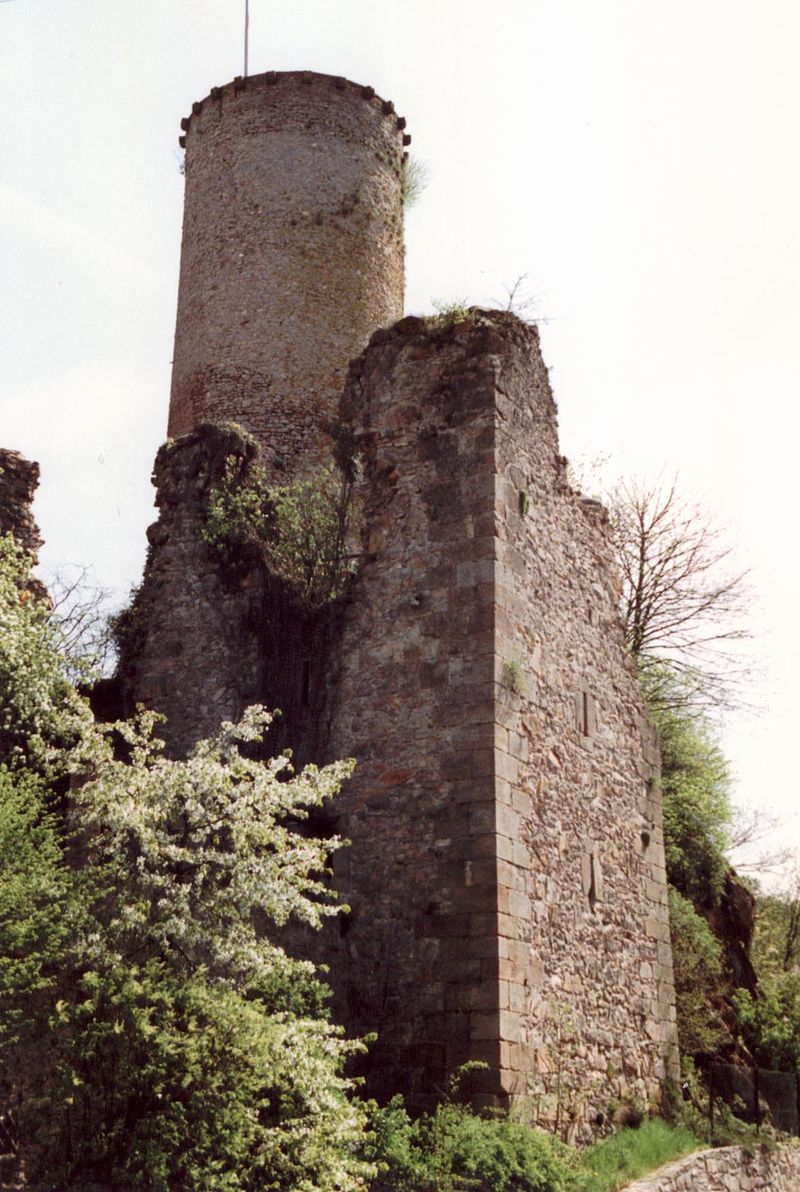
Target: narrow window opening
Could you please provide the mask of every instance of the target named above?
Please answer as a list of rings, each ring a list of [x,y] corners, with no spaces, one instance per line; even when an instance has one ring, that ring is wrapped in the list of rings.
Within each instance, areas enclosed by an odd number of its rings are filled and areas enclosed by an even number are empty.
[[[584,736],[590,736],[589,713],[589,694],[584,690],[582,693],[582,698],[581,705],[582,709],[581,722],[581,731]]]
[[[597,903],[603,901],[603,878],[598,851],[596,845],[585,852],[582,859],[581,873],[583,893],[586,898],[591,912],[595,914]]]

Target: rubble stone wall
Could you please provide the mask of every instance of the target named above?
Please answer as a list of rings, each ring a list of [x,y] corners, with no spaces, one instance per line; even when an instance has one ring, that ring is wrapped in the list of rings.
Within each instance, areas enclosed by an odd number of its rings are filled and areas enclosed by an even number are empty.
[[[362,350],[375,328],[399,319],[403,305],[402,189],[405,121],[370,88],[312,72],[274,72],[249,77],[212,90],[185,121],[186,189],[169,435],[186,434],[202,420],[235,420],[255,434],[265,448],[266,460],[290,470],[321,458],[329,449],[319,423],[334,416],[349,360]]]
[[[39,481],[39,464],[26,459],[18,452],[8,449],[0,449],[0,533],[12,533],[19,544],[36,560],[42,540],[32,512],[32,504]]]
[[[675,1022],[656,744],[625,649],[605,513],[570,490],[559,453],[555,409],[535,330],[508,314],[476,311],[463,321],[407,319],[374,334],[366,351],[351,364],[340,412],[364,464],[364,555],[349,597],[323,624],[306,618],[253,558],[224,567],[200,537],[208,492],[229,454],[254,452],[234,429],[203,427],[162,450],[156,467],[162,519],[150,532],[151,553],[140,603],[147,631],[136,658],[130,690],[169,715],[169,749],[179,752],[254,701],[287,711],[275,743],[293,745],[303,761],[355,756],[358,770],[332,808],[330,827],[352,842],[334,857],[334,886],[351,910],[304,945],[330,967],[335,1016],[355,1035],[376,1031],[367,1090],[380,1097],[401,1089],[414,1105],[438,1096],[452,1071],[468,1059],[488,1064],[471,1082],[477,1102],[525,1102],[533,1119],[585,1137],[608,1119],[615,1102],[657,1099],[664,1075],[675,1074]]]
[[[579,1122],[609,1113],[609,1106],[635,1097],[645,1102],[657,1096],[665,1074],[677,1076],[677,1042],[656,736],[647,718],[618,613],[620,592],[604,508],[571,490],[559,452],[555,405],[533,331],[509,330],[496,387],[497,428],[495,470],[496,562],[495,676],[497,683],[494,766],[499,846],[500,1015],[505,1090],[531,1101],[539,1121]]]
[[[336,884],[354,911],[347,929],[326,954],[345,1019],[360,1030],[379,1030],[376,1070],[413,1073],[416,1087],[441,1085],[442,1073],[468,1058],[486,1061],[492,1069],[473,1084],[489,1100],[525,1099],[539,1122],[575,1123],[576,1136],[619,1100],[657,1098],[666,1071],[675,1076],[676,1036],[656,743],[625,648],[617,612],[617,587],[604,511],[570,490],[559,453],[555,409],[535,331],[512,316],[479,312],[453,326],[410,318],[377,335],[351,373],[342,409],[365,459],[369,487],[367,556],[341,643],[328,753],[358,757],[357,774],[340,801],[341,831],[354,842],[338,863]]]
[[[38,526],[33,515],[32,504],[39,481],[39,465],[13,450],[0,448],[0,535],[11,533],[17,542],[30,557],[34,566],[38,560],[38,552],[42,542]],[[44,585],[34,577],[28,580],[28,589],[36,598],[46,600],[48,596]]]
[[[774,1151],[760,1150],[750,1157],[740,1147],[729,1147],[698,1152],[663,1168],[647,1177],[627,1185],[626,1192],[709,1192],[795,1192],[800,1186],[800,1146],[793,1143],[784,1145]]]
[[[241,459],[245,470],[257,449],[234,430],[205,426],[159,449],[154,470],[160,519],[148,529],[149,548],[143,581],[130,610],[118,671],[124,715],[130,714],[139,702],[168,718],[163,733],[171,756],[184,756],[196,741],[217,731],[222,720],[236,719],[247,705],[257,702],[263,683],[259,630],[264,595],[261,575],[254,561],[244,558],[234,567],[224,562],[202,536],[210,489],[221,479],[229,454]]]

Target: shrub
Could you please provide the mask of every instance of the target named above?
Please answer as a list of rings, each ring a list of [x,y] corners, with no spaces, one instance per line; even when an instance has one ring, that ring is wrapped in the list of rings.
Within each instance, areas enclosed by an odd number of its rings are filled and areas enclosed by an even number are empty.
[[[473,1189],[477,1192],[565,1192],[572,1187],[568,1152],[550,1136],[503,1116],[482,1117],[448,1099],[434,1111],[414,1121],[408,1115],[399,1096],[383,1108],[373,1110],[371,1121],[371,1140],[367,1157],[382,1168],[382,1175],[373,1186],[374,1192],[453,1192],[457,1189]]]
[[[430,171],[427,163],[413,156],[405,156],[403,160],[402,183],[402,200],[404,208],[408,210],[416,206],[430,179]]]
[[[691,1056],[712,1053],[727,1034],[715,1008],[722,971],[722,948],[706,922],[694,909],[691,903],[671,886],[668,890],[675,980],[676,1005],[679,1042],[682,1053]]]
[[[374,1170],[358,1155],[366,1115],[342,1069],[359,1044],[344,1041],[323,1012],[321,987],[310,964],[292,959],[255,929],[256,918],[280,925],[293,916],[314,927],[337,909],[323,879],[336,839],[319,840],[298,830],[296,822],[334,793],[351,768],[347,762],[292,775],[285,758],[256,761],[269,716],[257,707],[196,747],[185,762],[164,758],[153,714],[101,728],[68,684],[46,615],[25,594],[25,563],[7,539],[0,541],[0,705],[5,717],[0,764],[0,1088],[17,1115],[25,1187],[42,1191],[56,1188],[268,1192],[356,1192]]]
[[[321,468],[286,485],[270,487],[262,470],[257,468],[243,476],[238,460],[231,456],[227,462],[222,482],[212,491],[203,534],[207,542],[224,554],[240,544],[258,549],[268,568],[287,583],[306,607],[315,610],[342,595],[356,567],[356,553],[349,548],[358,531],[359,507],[354,495],[354,482],[334,466]]]
[[[430,321],[431,328],[434,332],[445,331],[469,319],[470,315],[470,310],[465,299],[448,302],[434,301],[433,305],[437,313]]]

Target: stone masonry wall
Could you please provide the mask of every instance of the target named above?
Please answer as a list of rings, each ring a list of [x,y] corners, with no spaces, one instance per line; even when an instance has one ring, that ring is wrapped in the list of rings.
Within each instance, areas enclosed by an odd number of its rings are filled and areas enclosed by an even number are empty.
[[[345,622],[337,667],[332,672],[328,757],[355,755],[358,773],[336,802],[339,830],[353,842],[335,857],[334,885],[352,909],[346,921],[329,931],[320,957],[330,964],[336,1013],[353,1032],[377,1031],[367,1087],[380,1096],[402,1089],[414,1105],[433,1100],[444,1090],[448,1073],[472,1057],[492,1064],[491,1085],[496,1085],[497,1046],[482,1029],[496,1002],[496,873],[491,762],[493,678],[492,616],[494,415],[492,401],[491,327],[465,327],[436,336],[421,319],[405,319],[390,332],[376,332],[365,355],[352,365],[341,414],[352,423],[367,473],[366,557]]]
[[[164,734],[171,755],[183,756],[196,741],[217,731],[222,720],[236,719],[247,705],[257,702],[263,681],[259,634],[264,588],[255,562],[244,557],[236,566],[227,566],[201,536],[209,492],[222,475],[228,455],[236,455],[245,470],[257,451],[235,431],[202,425],[197,431],[159,449],[154,470],[160,519],[148,529],[149,550],[143,581],[129,612],[119,666],[123,714],[130,714],[138,702],[168,717]]]
[[[362,350],[374,328],[401,317],[403,304],[402,186],[405,121],[370,88],[312,72],[270,72],[213,89],[185,121],[186,189],[169,435],[187,434],[202,420],[235,420],[254,433],[265,448],[265,461],[291,469],[322,457],[328,448],[319,423],[334,416],[349,360]]]
[[[19,452],[0,448],[0,535],[12,533],[16,541],[31,558],[33,565],[37,562],[42,540],[32,510],[34,495],[39,482],[39,464],[26,459]],[[46,589],[39,580],[31,578],[28,587],[37,598],[47,599]]]
[[[325,693],[325,666],[330,640],[337,626],[337,607],[315,616],[300,607],[285,584],[266,572],[260,552],[240,546],[222,555],[203,538],[210,492],[223,478],[228,459],[236,460],[239,478],[246,481],[260,456],[256,443],[236,426],[207,423],[159,449],[154,471],[160,519],[148,529],[149,549],[143,580],[126,618],[120,663],[107,716],[130,715],[138,702],[163,714],[167,722],[158,730],[172,756],[183,756],[199,738],[214,734],[223,720],[236,720],[248,705],[260,702],[281,713],[271,728],[267,745],[271,755],[291,745],[298,765],[320,754],[318,739]],[[104,705],[96,700],[100,716],[107,714]]]
[[[39,481],[39,465],[26,459],[18,452],[8,449],[0,449],[0,533],[12,533],[19,544],[36,560],[42,540],[32,512],[32,504]]]
[[[750,1157],[739,1147],[729,1147],[698,1152],[663,1168],[647,1177],[628,1185],[625,1192],[796,1192],[800,1185],[800,1146],[791,1142],[774,1151],[760,1150]]]
[[[555,410],[535,331],[509,314],[475,311],[463,323],[409,318],[374,334],[365,353],[352,363],[340,411],[364,463],[365,536],[363,561],[349,598],[322,623],[309,620],[251,556],[224,566],[200,537],[208,492],[232,452],[249,468],[256,450],[235,429],[204,426],[161,450],[156,469],[162,518],[150,531],[151,555],[137,606],[143,631],[132,655],[128,692],[169,714],[169,749],[177,754],[255,701],[286,711],[270,749],[291,745],[302,761],[355,756],[358,770],[332,808],[330,827],[353,842],[334,857],[334,885],[351,911],[304,944],[313,957],[330,965],[335,1015],[353,1033],[377,1032],[367,1071],[369,1092],[382,1097],[401,1089],[417,1106],[438,1096],[452,1071],[468,1059],[488,1064],[471,1082],[478,1103],[523,1102],[535,1120],[585,1138],[628,1099],[656,1100],[665,1073],[674,1074],[675,1029],[656,745],[618,622],[616,581],[604,512],[569,489],[558,447]]]
[[[501,939],[500,1031],[504,1049],[505,1088],[514,1096],[527,1098],[538,1121],[587,1121],[632,1097],[654,1099],[666,1074],[677,1076],[677,1044],[656,738],[648,721],[618,615],[619,590],[605,512],[598,502],[583,500],[568,485],[559,451],[554,401],[533,334],[511,331],[498,375],[495,510],[497,539],[495,649],[496,680],[495,763],[499,856],[499,932]]]
[[[337,860],[335,883],[353,914],[326,946],[339,1012],[352,1029],[379,1031],[372,1077],[374,1091],[441,1089],[445,1073],[469,1058],[491,1065],[473,1085],[488,1100],[526,1099],[537,1120],[583,1130],[621,1098],[656,1098],[667,1068],[674,1073],[675,1027],[655,744],[617,622],[614,570],[602,511],[580,500],[567,486],[558,450],[555,410],[534,331],[510,316],[478,312],[455,327],[405,318],[390,332],[378,332],[351,372],[342,408],[365,459],[369,491],[367,556],[342,638],[338,674],[331,675],[330,756],[355,755],[360,765],[339,802],[340,829],[353,843]]]

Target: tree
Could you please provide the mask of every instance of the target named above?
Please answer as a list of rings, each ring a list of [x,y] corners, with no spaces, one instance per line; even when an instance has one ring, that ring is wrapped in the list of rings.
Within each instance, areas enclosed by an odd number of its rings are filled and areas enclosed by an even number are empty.
[[[718,999],[723,970],[721,946],[706,922],[696,911],[691,902],[671,886],[669,892],[670,921],[675,979],[676,1009],[680,1050],[683,1055],[693,1057],[712,1054],[726,1038],[727,1032],[715,1004]]]
[[[769,976],[761,981],[757,996],[744,989],[736,991],[733,998],[738,1017],[741,1034],[756,1063],[763,1068],[782,1071],[800,1071],[800,974],[795,972]]]
[[[615,550],[622,577],[621,608],[628,647],[650,682],[650,697],[653,702],[676,698],[702,704],[726,704],[742,669],[731,645],[751,635],[742,621],[748,606],[745,573],[732,566],[732,550],[723,544],[722,534],[708,513],[679,495],[675,482],[649,485],[631,479],[619,485],[607,498]],[[681,674],[687,680],[677,688],[659,681],[669,672]]]
[[[14,771],[33,770],[54,780],[64,773],[66,754],[60,747],[76,742],[89,720],[88,711],[69,681],[67,662],[57,648],[56,631],[51,619],[49,605],[33,595],[29,586],[30,559],[8,534],[0,538],[0,764]]]
[[[283,923],[292,915],[314,926],[337,910],[323,880],[333,840],[319,841],[289,826],[334,793],[350,769],[347,763],[291,774],[286,758],[254,760],[270,717],[258,708],[198,746],[184,763],[165,759],[151,713],[113,726],[99,726],[65,679],[46,608],[36,609],[25,592],[26,559],[7,540],[0,555],[0,706],[6,713],[0,760],[0,1085],[17,1118],[26,1185],[33,1189],[126,1187],[155,1190],[355,1190],[373,1170],[359,1158],[366,1116],[342,1067],[359,1044],[346,1043],[324,1013],[324,992],[310,965],[290,958],[255,925]],[[9,730],[8,711],[19,709],[21,724]]]
[[[680,690],[686,680],[660,663],[657,683],[661,698],[648,702],[660,735],[665,849],[668,881],[698,908],[712,907],[718,900],[730,865],[725,855],[730,842],[730,828],[733,818],[730,789],[731,781],[728,765],[716,742],[710,725],[702,714],[685,703]]]
[[[759,894],[757,898],[757,916],[753,947],[754,960],[759,973],[766,975],[778,975],[800,970],[800,873],[796,872],[783,891],[770,894]]]
[[[326,465],[283,486],[269,485],[263,470],[229,456],[222,480],[212,491],[203,534],[206,541],[224,556],[241,545],[256,549],[271,572],[284,580],[307,609],[316,610],[343,594],[355,569],[357,556],[350,548],[360,529],[360,506],[353,490],[357,472],[355,461],[350,461],[351,469]]]
[[[59,655],[63,659],[70,680],[75,683],[90,681],[102,676],[114,655],[113,638],[108,616],[103,611],[112,593],[98,584],[91,569],[76,563],[59,568],[48,577],[47,586],[51,604],[50,617],[54,625]]]

